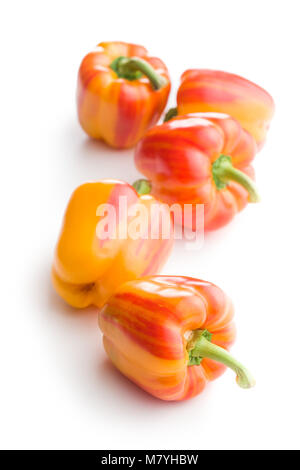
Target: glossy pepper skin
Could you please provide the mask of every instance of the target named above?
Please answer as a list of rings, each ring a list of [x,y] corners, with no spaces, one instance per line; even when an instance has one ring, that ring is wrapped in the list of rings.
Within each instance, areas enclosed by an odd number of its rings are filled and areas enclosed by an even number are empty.
[[[101,42],[95,50],[86,55],[81,64],[78,75],[77,98],[77,107],[79,120],[83,129],[90,137],[103,140],[112,147],[121,148],[133,147],[151,126],[155,125],[164,109],[167,101],[170,89],[170,81],[166,66],[160,59],[148,56],[147,51],[144,47],[123,42]]]
[[[226,113],[239,121],[244,129],[245,129],[255,138],[258,148],[261,148],[265,140],[269,125],[274,113],[275,107],[273,99],[267,91],[254,83],[240,76],[230,73],[221,71],[200,69],[192,69],[184,72],[181,77],[181,83],[177,93],[177,111],[179,115],[198,112],[215,112]]]
[[[66,210],[61,231],[55,251],[52,273],[53,284],[57,292],[66,302],[75,307],[82,308],[92,305],[100,307],[121,283],[145,275],[157,273],[168,258],[173,242],[173,227],[168,210],[160,204],[149,194],[139,195],[132,186],[124,182],[112,180],[84,183],[76,189],[71,197]],[[143,236],[161,222],[154,217],[151,221],[149,216],[152,206],[163,211],[163,216],[170,219],[168,239],[161,239],[159,230],[157,239],[153,239]],[[105,222],[105,217],[108,223],[108,213],[98,211],[101,204],[109,204],[116,209],[116,222],[110,230]],[[139,219],[141,233],[133,237],[128,237],[130,225]],[[128,211],[124,213],[119,203],[121,196],[128,206]],[[139,212],[134,213],[138,207],[144,208],[144,214]],[[123,228],[127,222],[127,230]]]
[[[137,145],[135,155],[135,162],[138,170],[150,180],[152,185],[151,193],[159,199],[171,205],[177,203],[181,205],[192,204],[193,213],[196,211],[196,204],[204,204],[204,229],[208,231],[217,229],[227,224],[234,216],[238,212],[244,208],[249,201],[256,202],[258,197],[253,181],[254,173],[251,163],[257,150],[254,138],[234,119],[230,116],[218,113],[197,113],[177,117],[151,129]],[[191,221],[178,221],[189,228],[196,230],[194,213]]]
[[[102,309],[99,315],[99,324],[103,334],[103,342],[106,352],[115,366],[128,378],[147,392],[160,399],[170,401],[189,399],[202,392],[208,382],[219,377],[226,369],[225,364],[236,372],[238,384],[244,388],[249,388],[255,384],[249,372],[226,352],[235,340],[235,327],[232,321],[233,315],[232,303],[220,288],[208,282],[187,277],[165,276],[153,276],[129,282],[121,286]]]

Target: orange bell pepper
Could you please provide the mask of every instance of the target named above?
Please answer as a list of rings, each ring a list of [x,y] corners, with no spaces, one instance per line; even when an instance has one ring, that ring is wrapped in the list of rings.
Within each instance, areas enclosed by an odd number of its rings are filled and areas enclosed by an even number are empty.
[[[253,181],[254,171],[251,164],[257,149],[255,141],[251,135],[234,119],[226,115],[218,113],[199,113],[195,114],[179,116],[161,125],[154,126],[137,145],[135,155],[135,162],[138,169],[151,181],[152,187],[151,193],[157,198],[171,205],[175,203],[182,205],[191,204],[193,214],[190,219],[178,220],[175,213],[175,222],[197,231],[196,217],[197,204],[204,204],[204,227],[206,231],[218,229],[228,223],[234,216],[238,212],[244,208],[248,202],[257,202],[259,198]]]
[[[235,328],[232,321],[233,309],[231,302],[220,288],[208,282],[186,277],[164,276],[152,276],[122,284],[99,313],[99,324],[103,334],[103,342],[106,352],[115,366],[127,377],[140,387],[152,395],[163,400],[186,400],[202,392],[207,383],[223,374],[227,366],[236,372],[238,385],[243,388],[251,388],[255,383],[249,371],[226,351],[235,340]]]
[[[110,145],[117,148],[128,148],[134,146],[147,130],[157,122],[166,105],[170,89],[170,81],[166,66],[160,59],[148,56],[145,48],[141,46],[122,42],[103,42],[98,45],[96,49],[88,54],[81,63],[78,76],[77,99],[77,107],[80,124],[86,133],[93,138],[101,139]]]
[[[149,188],[141,187],[137,188],[140,194],[130,185],[121,181],[103,180],[98,182],[91,182],[83,184],[76,189],[72,195],[66,210],[59,239],[56,247],[52,272],[53,283],[57,292],[66,302],[75,307],[82,308],[92,305],[101,307],[118,286],[126,281],[134,279],[144,275],[157,273],[168,258],[173,242],[173,225],[167,206],[158,203],[148,192]],[[162,213],[162,217],[169,218],[169,231],[163,239],[159,229],[160,219],[156,217],[150,218],[150,214],[155,208]],[[100,207],[107,208],[101,204],[110,204],[117,216],[114,223],[108,227],[108,215],[99,212]],[[141,231],[136,233],[135,237],[129,237],[129,227],[136,223]],[[120,203],[121,196],[128,209],[126,213],[122,213]],[[150,230],[157,234],[157,238],[150,238]],[[144,212],[138,210],[138,207],[144,208]]]
[[[181,77],[181,83],[177,95],[177,108],[170,109],[167,116],[168,118],[177,114],[181,115],[198,112],[217,112],[229,114],[240,122],[243,128],[247,130],[255,139],[260,150],[265,140],[267,131],[271,120],[273,116],[275,107],[273,99],[268,92],[254,83],[240,76],[225,72],[212,70],[191,69],[184,72]]]

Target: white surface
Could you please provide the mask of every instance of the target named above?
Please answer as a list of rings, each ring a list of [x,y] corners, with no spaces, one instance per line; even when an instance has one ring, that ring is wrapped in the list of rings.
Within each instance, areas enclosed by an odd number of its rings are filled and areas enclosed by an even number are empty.
[[[299,6],[297,1],[173,1],[86,1],[6,2],[1,7],[1,204],[1,278],[0,383],[0,446],[6,448],[195,449],[299,448],[299,338],[300,320],[299,297],[299,89]],[[238,388],[230,371],[209,386],[202,395],[188,402],[166,403],[155,400],[131,384],[112,368],[104,355],[95,311],[73,312],[52,291],[49,274],[53,250],[66,204],[73,189],[84,180],[106,177],[122,178],[131,182],[139,175],[133,166],[132,151],[117,152],[87,139],[77,123],[74,99],[77,69],[83,56],[100,41],[120,39],[142,44],[168,64],[173,80],[173,98],[181,72],[190,67],[217,68],[239,73],[264,86],[275,97],[277,108],[266,146],[256,159],[257,180],[262,199],[261,204],[250,206],[227,227],[208,236],[201,252],[187,252],[179,241],[163,273],[197,276],[218,283],[235,302],[238,338],[233,351],[254,373],[258,383],[254,390],[244,391]]]

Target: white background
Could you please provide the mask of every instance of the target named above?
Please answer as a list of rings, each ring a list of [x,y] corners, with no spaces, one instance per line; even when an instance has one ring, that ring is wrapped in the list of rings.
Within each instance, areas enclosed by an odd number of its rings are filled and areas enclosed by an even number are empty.
[[[3,1],[0,14],[1,67],[1,228],[0,427],[0,446],[5,448],[188,449],[279,449],[299,448],[299,340],[300,320],[299,297],[299,184],[300,170],[299,137],[300,72],[299,63],[299,1],[164,0],[138,1]],[[124,379],[109,363],[102,348],[96,310],[77,312],[65,305],[52,290],[49,276],[53,251],[66,203],[73,189],[85,180],[111,177],[134,181],[138,175],[133,162],[133,151],[113,151],[104,145],[89,141],[77,123],[75,108],[76,73],[82,57],[102,40],[121,40],[144,44],[151,54],[161,57],[169,67],[173,82],[172,105],[181,72],[190,67],[223,69],[243,75],[266,88],[274,97],[277,106],[266,146],[257,157],[255,165],[262,202],[247,208],[227,227],[207,236],[200,252],[187,252],[179,241],[163,273],[200,277],[220,285],[235,302],[238,338],[232,352],[251,369],[257,380],[257,387],[247,392],[238,388],[231,371],[209,385],[202,395],[188,402],[166,403],[152,398]]]

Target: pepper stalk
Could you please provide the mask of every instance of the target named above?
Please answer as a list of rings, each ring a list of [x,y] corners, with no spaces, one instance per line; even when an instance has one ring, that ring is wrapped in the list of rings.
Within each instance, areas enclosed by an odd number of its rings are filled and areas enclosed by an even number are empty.
[[[132,185],[132,186],[136,191],[139,195],[143,195],[148,194],[151,192],[152,186],[150,181],[146,179],[138,179],[140,180],[136,180]]]
[[[199,365],[204,358],[208,358],[221,363],[232,369],[236,374],[236,382],[241,388],[248,389],[255,385],[255,381],[251,373],[239,362],[234,358],[224,349],[211,342],[212,335],[208,330],[198,330],[192,331],[192,336],[187,345],[187,350],[189,354],[189,359],[188,366]]]
[[[230,156],[224,155],[223,154],[213,163],[212,168],[213,178],[215,182],[217,189],[221,189],[225,188],[230,181],[234,181],[241,185],[248,191],[249,197],[249,201],[255,203],[259,202],[260,198],[254,181],[250,178],[243,172],[239,170],[232,165],[232,160]]]
[[[120,56],[111,63],[110,67],[120,78],[124,78],[128,80],[136,80],[140,78],[144,75],[148,78],[154,90],[158,90],[164,86],[167,83],[165,78],[157,73],[155,69],[146,61],[140,58],[134,57],[128,57]]]
[[[167,122],[178,115],[178,111],[176,107],[172,107],[174,108],[170,108],[165,115],[163,122]]]

